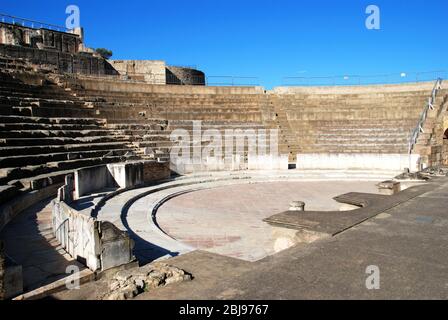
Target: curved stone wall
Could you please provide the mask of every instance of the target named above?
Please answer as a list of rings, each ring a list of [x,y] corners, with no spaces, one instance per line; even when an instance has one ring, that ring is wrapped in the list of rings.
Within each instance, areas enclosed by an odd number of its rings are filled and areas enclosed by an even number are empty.
[[[167,66],[166,71],[166,84],[185,85],[205,85],[206,83],[205,78],[205,74],[201,71],[189,68],[169,66]]]

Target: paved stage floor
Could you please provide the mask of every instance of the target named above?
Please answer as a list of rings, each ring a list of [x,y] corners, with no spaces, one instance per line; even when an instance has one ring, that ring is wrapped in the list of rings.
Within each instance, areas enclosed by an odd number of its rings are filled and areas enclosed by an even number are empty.
[[[177,240],[194,248],[249,261],[256,261],[294,244],[294,232],[273,227],[263,221],[266,217],[288,210],[291,201],[298,200],[306,202],[306,210],[321,211],[339,210],[343,206],[332,198],[353,190],[369,193],[377,193],[376,182],[372,181],[320,181],[316,182],[294,181],[235,185],[196,191],[178,196],[163,204],[157,211],[157,223],[162,230]]]

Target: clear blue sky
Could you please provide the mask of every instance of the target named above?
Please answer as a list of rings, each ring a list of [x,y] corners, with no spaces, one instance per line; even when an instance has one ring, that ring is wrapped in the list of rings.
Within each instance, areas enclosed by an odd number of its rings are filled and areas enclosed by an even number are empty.
[[[65,24],[65,7],[70,4],[79,5],[81,12],[81,24],[85,29],[87,46],[96,47],[105,47],[113,50],[115,59],[144,59],[165,60],[168,64],[181,65],[194,65],[210,75],[258,76],[260,84],[269,87],[280,85],[285,76],[317,76],[351,74],[375,74],[423,71],[448,69],[447,57],[448,49],[447,33],[448,29],[448,0],[442,0],[220,0],[158,0],[126,1],[70,0],[33,1],[1,0],[0,12],[61,25]],[[370,4],[378,5],[381,10],[381,30],[367,30],[365,26],[365,9]]]

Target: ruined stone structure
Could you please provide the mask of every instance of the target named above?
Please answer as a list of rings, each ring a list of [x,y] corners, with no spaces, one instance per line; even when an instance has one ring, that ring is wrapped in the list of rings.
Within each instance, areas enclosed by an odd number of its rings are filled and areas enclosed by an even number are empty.
[[[110,60],[111,65],[120,73],[118,74],[125,76],[129,79],[154,84],[185,85],[205,85],[205,74],[201,71],[186,67],[167,66],[164,61],[148,60]]]
[[[289,154],[289,162],[302,169],[312,164],[316,167],[326,161],[330,169],[334,155],[345,156],[346,163],[338,163],[343,167],[356,166],[367,159],[396,161],[398,170],[409,166],[408,151],[409,136],[431,92],[432,83],[348,88],[295,89],[286,93],[281,87],[266,95],[262,89],[250,87],[214,87],[164,86],[105,79],[101,81],[81,77],[76,78],[28,72],[28,63],[15,60],[15,67],[23,70],[19,73],[2,73],[2,114],[1,183],[29,182],[29,178],[96,164],[123,160],[130,151],[141,157],[150,149],[151,157],[168,159],[172,144],[169,140],[170,131],[180,128],[191,130],[193,120],[201,120],[203,129],[259,129],[280,128],[279,154]],[[440,90],[434,108],[425,124],[425,131],[414,150],[414,166],[442,164],[443,136],[446,129],[446,90]],[[248,156],[246,151],[240,156]]]
[[[278,129],[278,154],[269,161],[260,156],[251,157],[249,144],[240,149],[232,149],[229,165],[224,156],[215,163],[186,168],[186,173],[208,171],[282,170],[279,174],[270,176],[280,179],[289,173],[298,174],[309,169],[364,170],[415,171],[429,166],[448,165],[448,91],[444,82],[434,96],[434,82],[424,83],[346,87],[282,87],[267,91],[260,87],[205,87],[205,75],[198,70],[167,66],[161,61],[107,61],[90,53],[80,52],[79,36],[25,28],[14,28],[1,24],[0,65],[0,230],[23,211],[44,199],[58,197],[53,203],[52,224],[56,239],[72,258],[81,260],[92,271],[102,271],[132,262],[136,250],[146,260],[155,249],[142,248],[157,228],[157,223],[139,226],[150,213],[136,210],[133,223],[140,229],[132,235],[126,234],[125,207],[99,219],[96,215],[109,197],[120,196],[131,204],[141,195],[134,188],[145,186],[145,194],[153,196],[143,209],[155,211],[168,198],[177,193],[185,193],[199,181],[210,187],[233,185],[236,176],[211,177],[210,181],[200,175],[172,180],[170,168],[171,152],[176,145],[171,136],[177,129],[192,134],[195,124],[200,120],[202,132],[212,130],[222,133],[230,129],[238,132],[244,141],[254,138],[254,130]],[[410,138],[432,94],[434,100],[421,127],[416,143],[410,149]],[[163,254],[173,255],[189,248],[177,246],[159,234],[159,240],[171,250],[161,250]],[[189,152],[207,145],[209,141],[188,141]],[[76,207],[76,200],[93,201],[87,209]],[[396,193],[398,186],[386,184],[386,192]],[[369,201],[369,197],[353,202],[361,206]],[[248,177],[254,182],[266,182],[266,178]],[[2,274],[0,254],[0,295],[2,290]],[[268,147],[274,138],[270,136],[264,143]],[[139,240],[134,250],[133,238]],[[160,187],[161,180],[170,180]],[[95,193],[107,193],[103,198]],[[172,188],[174,193],[163,192]]]
[[[79,29],[70,33],[42,28],[38,29],[30,28],[16,24],[11,24],[0,22],[0,44],[25,47],[47,50],[52,50],[60,52],[74,54],[84,50],[83,46],[82,31],[83,30]]]
[[[138,80],[143,81],[148,83],[161,84],[166,84],[166,65],[164,61],[148,60],[111,60],[110,62],[113,67],[117,70],[119,74],[127,76],[130,80]]]
[[[183,67],[168,66],[166,71],[167,75],[166,82],[168,84],[193,85],[205,85],[205,75],[203,72],[191,68]]]
[[[65,73],[77,73],[89,75],[117,75],[118,73],[108,62],[103,59],[91,49],[86,47],[83,42],[83,30],[80,28],[67,32],[52,30],[44,28],[32,28],[23,26],[16,24],[0,23],[0,56],[7,57],[13,60],[9,62],[11,66],[15,66],[13,62],[16,59],[24,59],[40,67],[45,66],[54,72]]]
[[[123,79],[154,84],[193,85],[205,85],[205,76],[203,72],[189,68],[166,66],[165,61],[147,60],[105,60],[91,49],[86,47],[83,42],[84,32],[82,28],[78,28],[69,32],[58,31],[45,28],[32,28],[19,25],[0,22],[0,56],[16,59],[26,59],[30,62],[41,67],[46,66],[52,68],[52,71],[60,73],[122,77]],[[15,63],[10,63],[12,67]]]

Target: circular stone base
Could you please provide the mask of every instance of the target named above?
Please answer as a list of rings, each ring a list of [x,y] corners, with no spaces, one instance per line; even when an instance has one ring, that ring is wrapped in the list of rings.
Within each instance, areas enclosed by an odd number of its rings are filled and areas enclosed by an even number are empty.
[[[196,248],[250,261],[255,261],[285,249],[301,241],[290,230],[274,228],[261,220],[274,214],[289,210],[290,203],[299,199],[305,202],[307,211],[322,211],[339,210],[342,205],[331,198],[349,192],[360,192],[377,193],[376,182],[372,181],[353,182],[347,181],[324,181],[314,182],[286,181],[264,183],[235,185],[197,191],[178,196],[168,201],[159,208],[156,216],[158,224],[163,231],[179,241]]]

